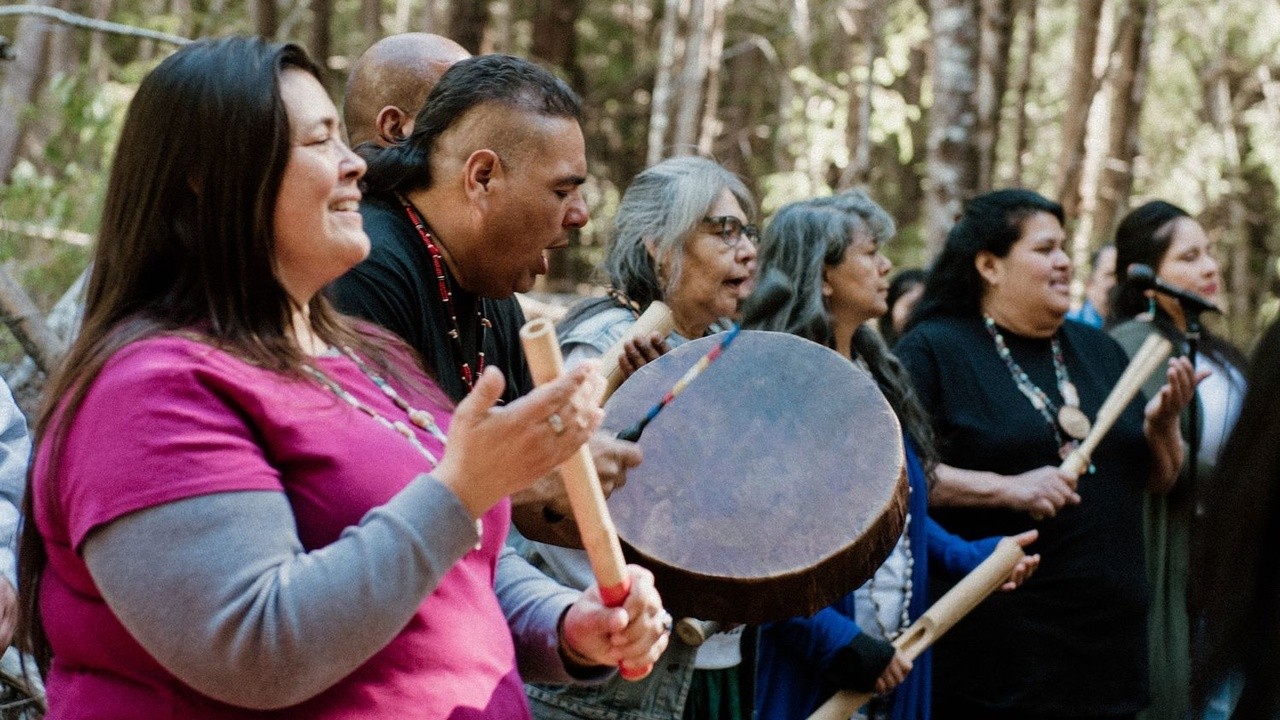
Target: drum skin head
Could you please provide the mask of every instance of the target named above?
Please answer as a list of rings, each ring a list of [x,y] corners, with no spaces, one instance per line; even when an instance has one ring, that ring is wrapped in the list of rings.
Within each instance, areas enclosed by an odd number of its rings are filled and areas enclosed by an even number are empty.
[[[645,458],[607,503],[628,559],[653,571],[665,605],[674,616],[753,624],[818,612],[865,582],[889,554],[903,529],[908,493],[899,423],[872,377],[834,351],[791,334],[744,330],[732,345],[647,426],[639,442]],[[639,369],[608,399],[604,427],[614,434],[638,421],[693,364],[721,341],[718,336],[691,341]]]

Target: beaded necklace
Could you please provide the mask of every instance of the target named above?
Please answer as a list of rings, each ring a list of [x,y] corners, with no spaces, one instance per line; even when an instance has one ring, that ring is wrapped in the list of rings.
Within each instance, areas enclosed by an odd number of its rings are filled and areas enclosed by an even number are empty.
[[[338,397],[356,409],[372,418],[380,424],[405,437],[430,463],[433,467],[439,463],[439,459],[421,443],[415,432],[402,420],[390,420],[348,391],[318,368],[307,363],[303,369]],[[398,407],[406,412],[410,422],[429,433],[443,445],[447,443],[446,436],[429,412],[413,407],[391,386],[371,369],[351,348],[345,346],[340,349],[361,371],[376,386]]]
[[[1056,334],[1051,339],[1052,358],[1057,385],[1064,402],[1063,407],[1057,408],[1044,391],[1034,384],[1013,358],[993,319],[984,313],[983,318],[985,328],[993,340],[999,356],[1006,366],[1019,389],[1044,419],[1054,434],[1060,456],[1064,459],[1079,445],[1079,441],[1088,435],[1090,424],[1088,419],[1079,408],[1079,396],[1067,373],[1060,342]],[[1063,430],[1072,439],[1064,441]]]
[[[439,464],[439,459],[423,445],[413,430],[401,420],[390,420],[345,389],[316,366],[304,364],[303,369],[331,392],[357,410],[369,416],[381,425],[390,429],[406,438],[431,465],[433,469]],[[341,350],[375,386],[399,408],[406,412],[410,422],[432,435],[443,446],[447,445],[447,437],[429,412],[413,407],[394,388],[375,372],[349,346],[343,346]],[[482,520],[478,518],[474,522],[478,540],[473,548],[479,551],[482,547],[484,534]]]
[[[461,338],[460,326],[447,276],[443,257],[421,216],[405,196],[397,195],[407,215],[417,231],[432,260],[433,268],[436,275],[437,291],[449,317],[451,325],[448,334],[452,342],[455,358],[458,364],[460,376],[468,390],[472,389],[475,377],[484,372],[486,364],[484,348],[488,332],[492,327],[492,323],[484,314],[484,298],[478,296],[476,304],[476,323],[479,329],[476,366],[474,373],[470,363],[466,360]]]

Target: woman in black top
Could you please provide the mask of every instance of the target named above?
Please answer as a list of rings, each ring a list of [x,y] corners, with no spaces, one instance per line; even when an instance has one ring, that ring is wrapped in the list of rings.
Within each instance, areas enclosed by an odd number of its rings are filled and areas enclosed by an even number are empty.
[[[932,270],[910,328],[895,349],[934,421],[941,461],[930,498],[937,521],[967,539],[1040,529],[1041,569],[1018,593],[993,597],[960,622],[935,648],[935,716],[939,718],[1130,717],[1146,705],[1145,587],[1140,516],[1144,489],[1172,484],[1183,459],[1176,418],[1193,394],[1193,370],[1185,360],[1171,361],[1166,384],[1145,408],[1132,402],[1092,457],[1097,470],[1077,479],[1056,468],[1080,437],[1128,363],[1123,350],[1103,332],[1063,320],[1069,307],[1070,260],[1065,253],[1061,206],[1029,190],[1003,190],[971,199]]]

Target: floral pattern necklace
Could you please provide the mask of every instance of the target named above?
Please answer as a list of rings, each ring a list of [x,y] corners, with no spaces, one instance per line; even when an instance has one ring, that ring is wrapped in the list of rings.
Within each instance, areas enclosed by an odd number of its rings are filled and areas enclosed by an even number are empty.
[[[996,347],[997,353],[1009,371],[1018,388],[1045,420],[1054,434],[1060,457],[1064,460],[1088,434],[1091,427],[1090,421],[1081,409],[1078,392],[1068,376],[1060,341],[1056,333],[1051,339],[1052,359],[1058,388],[1063,400],[1063,407],[1057,407],[1042,389],[1036,386],[1013,358],[992,317],[984,313],[983,322]],[[1072,439],[1064,441],[1063,432]]]
[[[436,277],[437,291],[449,317],[450,325],[448,332],[458,366],[459,375],[469,391],[473,388],[475,378],[484,371],[486,364],[484,349],[488,333],[493,324],[484,314],[484,298],[478,296],[476,304],[476,323],[479,330],[478,336],[476,366],[474,370],[465,356],[457,313],[445,269],[444,259],[432,235],[427,229],[421,216],[404,195],[397,195],[408,217],[417,231],[431,259]]]

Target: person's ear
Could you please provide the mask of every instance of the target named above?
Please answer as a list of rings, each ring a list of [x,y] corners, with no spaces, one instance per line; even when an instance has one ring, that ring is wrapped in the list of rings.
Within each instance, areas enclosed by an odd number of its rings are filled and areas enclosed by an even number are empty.
[[[834,289],[828,280],[827,271],[824,266],[822,273],[821,295],[825,299],[830,298],[834,293]]]
[[[659,286],[665,291],[668,275],[666,263],[660,261],[659,257],[657,241],[651,238],[646,238],[643,242],[646,251],[655,270],[655,274],[658,280]]]
[[[378,113],[375,119],[375,132],[381,143],[387,145],[395,144],[409,135],[412,131],[414,118],[400,108],[393,105],[389,105],[382,108]]]
[[[992,286],[998,285],[1002,277],[1003,264],[1000,258],[988,251],[983,250],[978,252],[974,260],[975,268],[987,285]]]
[[[464,165],[464,188],[467,195],[475,204],[487,204],[494,188],[492,182],[501,175],[502,168],[500,159],[496,153],[488,149],[481,149],[473,152],[467,159]]]

